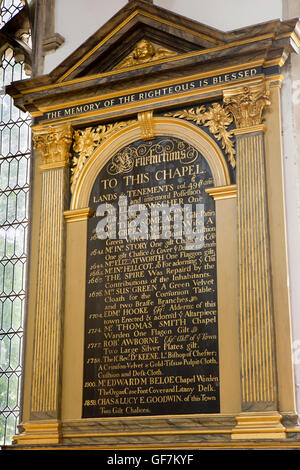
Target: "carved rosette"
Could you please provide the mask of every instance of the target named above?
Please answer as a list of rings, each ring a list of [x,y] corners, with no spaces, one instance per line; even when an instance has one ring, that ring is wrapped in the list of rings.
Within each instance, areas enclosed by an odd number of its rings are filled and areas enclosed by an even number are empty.
[[[238,129],[251,127],[261,125],[263,118],[262,114],[265,107],[266,106],[270,105],[270,92],[267,85],[264,83],[252,86],[246,86],[224,92],[224,103],[226,110],[231,113],[235,121],[236,126]]]
[[[58,167],[68,167],[70,162],[71,155],[70,151],[72,140],[73,131],[70,124],[66,124],[58,127],[50,127],[39,129],[33,129],[33,140],[34,148],[41,152],[42,160],[41,168],[44,169]]]

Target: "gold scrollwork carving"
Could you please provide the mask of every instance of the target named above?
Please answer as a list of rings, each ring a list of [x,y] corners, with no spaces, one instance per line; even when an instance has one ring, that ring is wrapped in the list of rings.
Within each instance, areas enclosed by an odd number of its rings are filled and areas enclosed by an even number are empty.
[[[192,163],[198,158],[199,154],[197,150],[185,142],[181,141],[177,142],[177,148],[175,148],[174,141],[172,138],[165,138],[154,144],[150,142],[136,146],[132,145],[120,150],[116,155],[114,155],[107,167],[107,172],[111,175],[116,175],[132,171],[135,166],[146,166],[147,164],[151,164],[174,161],[175,160],[179,161],[183,165]]]
[[[83,168],[87,160],[92,154],[97,147],[114,133],[136,122],[134,119],[129,121],[119,122],[112,124],[98,126],[96,129],[90,127],[83,130],[78,130],[74,132],[74,140],[73,149],[76,153],[72,160],[71,177],[71,193],[73,193],[74,187]]]
[[[119,151],[112,159],[109,165],[108,166],[107,170],[110,175],[115,175],[123,173],[128,173],[133,170],[134,164],[134,159],[136,151],[135,149],[130,147],[126,147],[123,151]]]
[[[246,128],[256,126],[262,124],[262,114],[265,107],[271,104],[270,101],[270,91],[266,83],[262,83],[252,86],[245,86],[231,90],[224,91],[224,102],[226,110],[230,112],[233,115],[235,122],[237,128]]]
[[[185,109],[181,111],[173,113],[166,113],[165,116],[173,117],[195,122],[198,125],[203,125],[209,128],[210,131],[218,141],[221,141],[222,147],[228,156],[229,163],[234,169],[236,165],[234,143],[232,139],[233,135],[233,130],[228,130],[228,126],[234,121],[228,110],[223,107],[218,103],[213,103],[211,107],[207,110],[205,106],[201,106],[196,108]]]
[[[37,129],[33,129],[33,140],[34,148],[40,150],[42,155],[42,162],[41,169],[53,168],[61,166],[68,166],[70,157],[71,156],[70,149],[72,141],[72,135],[73,131],[70,124],[60,126]]]

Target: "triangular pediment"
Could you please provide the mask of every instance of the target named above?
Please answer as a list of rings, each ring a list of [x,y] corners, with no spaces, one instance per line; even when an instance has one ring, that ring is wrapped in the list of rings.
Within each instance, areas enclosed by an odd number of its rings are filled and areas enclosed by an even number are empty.
[[[220,76],[228,70],[243,70],[251,64],[260,66],[263,74],[265,67],[269,73],[278,73],[291,51],[300,51],[299,22],[298,18],[290,20],[275,20],[226,32],[220,31],[142,0],[132,0],[49,74],[15,82],[7,88],[7,92],[14,98],[15,105],[38,116],[43,115],[46,108],[62,107],[62,103],[71,104],[104,96],[117,96],[123,89],[133,91],[142,87],[164,86],[183,78],[193,81],[195,77],[201,76],[207,84],[206,75],[211,76],[214,70],[217,76],[215,80],[226,80]]]
[[[50,74],[52,78],[61,82],[81,77],[94,75],[114,70],[118,70],[173,57],[190,52],[212,48],[223,43],[222,39],[222,33],[214,29],[140,0],[135,0],[127,5],[120,11]],[[137,54],[140,48],[141,54]],[[141,55],[146,53],[146,57]]]

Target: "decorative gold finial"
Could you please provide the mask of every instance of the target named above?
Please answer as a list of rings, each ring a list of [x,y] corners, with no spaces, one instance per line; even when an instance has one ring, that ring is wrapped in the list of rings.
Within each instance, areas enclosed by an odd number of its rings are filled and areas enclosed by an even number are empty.
[[[42,155],[42,163],[41,168],[44,169],[51,167],[51,168],[65,166],[69,166],[70,156],[71,156],[70,149],[72,141],[72,135],[73,131],[70,124],[66,124],[61,126],[38,129],[33,130],[33,138],[34,148],[40,150]]]
[[[224,91],[224,103],[226,110],[230,112],[233,115],[235,122],[237,128],[245,128],[255,126],[262,124],[262,115],[265,106],[270,105],[270,92],[265,82],[260,84],[251,86],[245,86],[231,90]]]

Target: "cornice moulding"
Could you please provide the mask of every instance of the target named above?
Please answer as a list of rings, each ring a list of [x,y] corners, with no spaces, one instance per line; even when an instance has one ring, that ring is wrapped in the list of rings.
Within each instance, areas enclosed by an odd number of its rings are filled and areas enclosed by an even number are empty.
[[[222,32],[183,17],[141,0],[132,0],[50,74],[15,82],[7,88],[7,93],[14,98],[16,107],[34,113],[39,112],[51,98],[53,104],[58,106],[63,103],[72,101],[79,94],[87,98],[101,94],[114,93],[116,90],[138,88],[142,83],[146,85],[201,73],[210,73],[214,70],[223,69],[241,64],[252,63],[270,64],[281,67],[291,52],[298,51],[300,43],[300,31],[298,18],[286,21],[276,20],[228,32]],[[161,38],[172,37],[177,50],[173,56],[114,70],[116,63],[112,56],[111,69],[100,73],[93,73],[95,65],[104,60],[105,64],[109,64],[107,57],[108,51],[113,56],[115,49],[119,49],[116,57],[124,58],[130,49],[128,43],[121,57],[120,50],[121,44],[126,42],[128,28],[133,26],[132,22],[139,27],[141,32],[152,26],[157,29],[160,23],[165,34]],[[186,39],[194,41],[190,51],[182,52],[186,46]],[[177,28],[178,37],[177,46],[173,39]],[[56,44],[56,39],[45,46]],[[180,42],[185,44],[181,50]],[[58,44],[64,39],[59,37]]]

